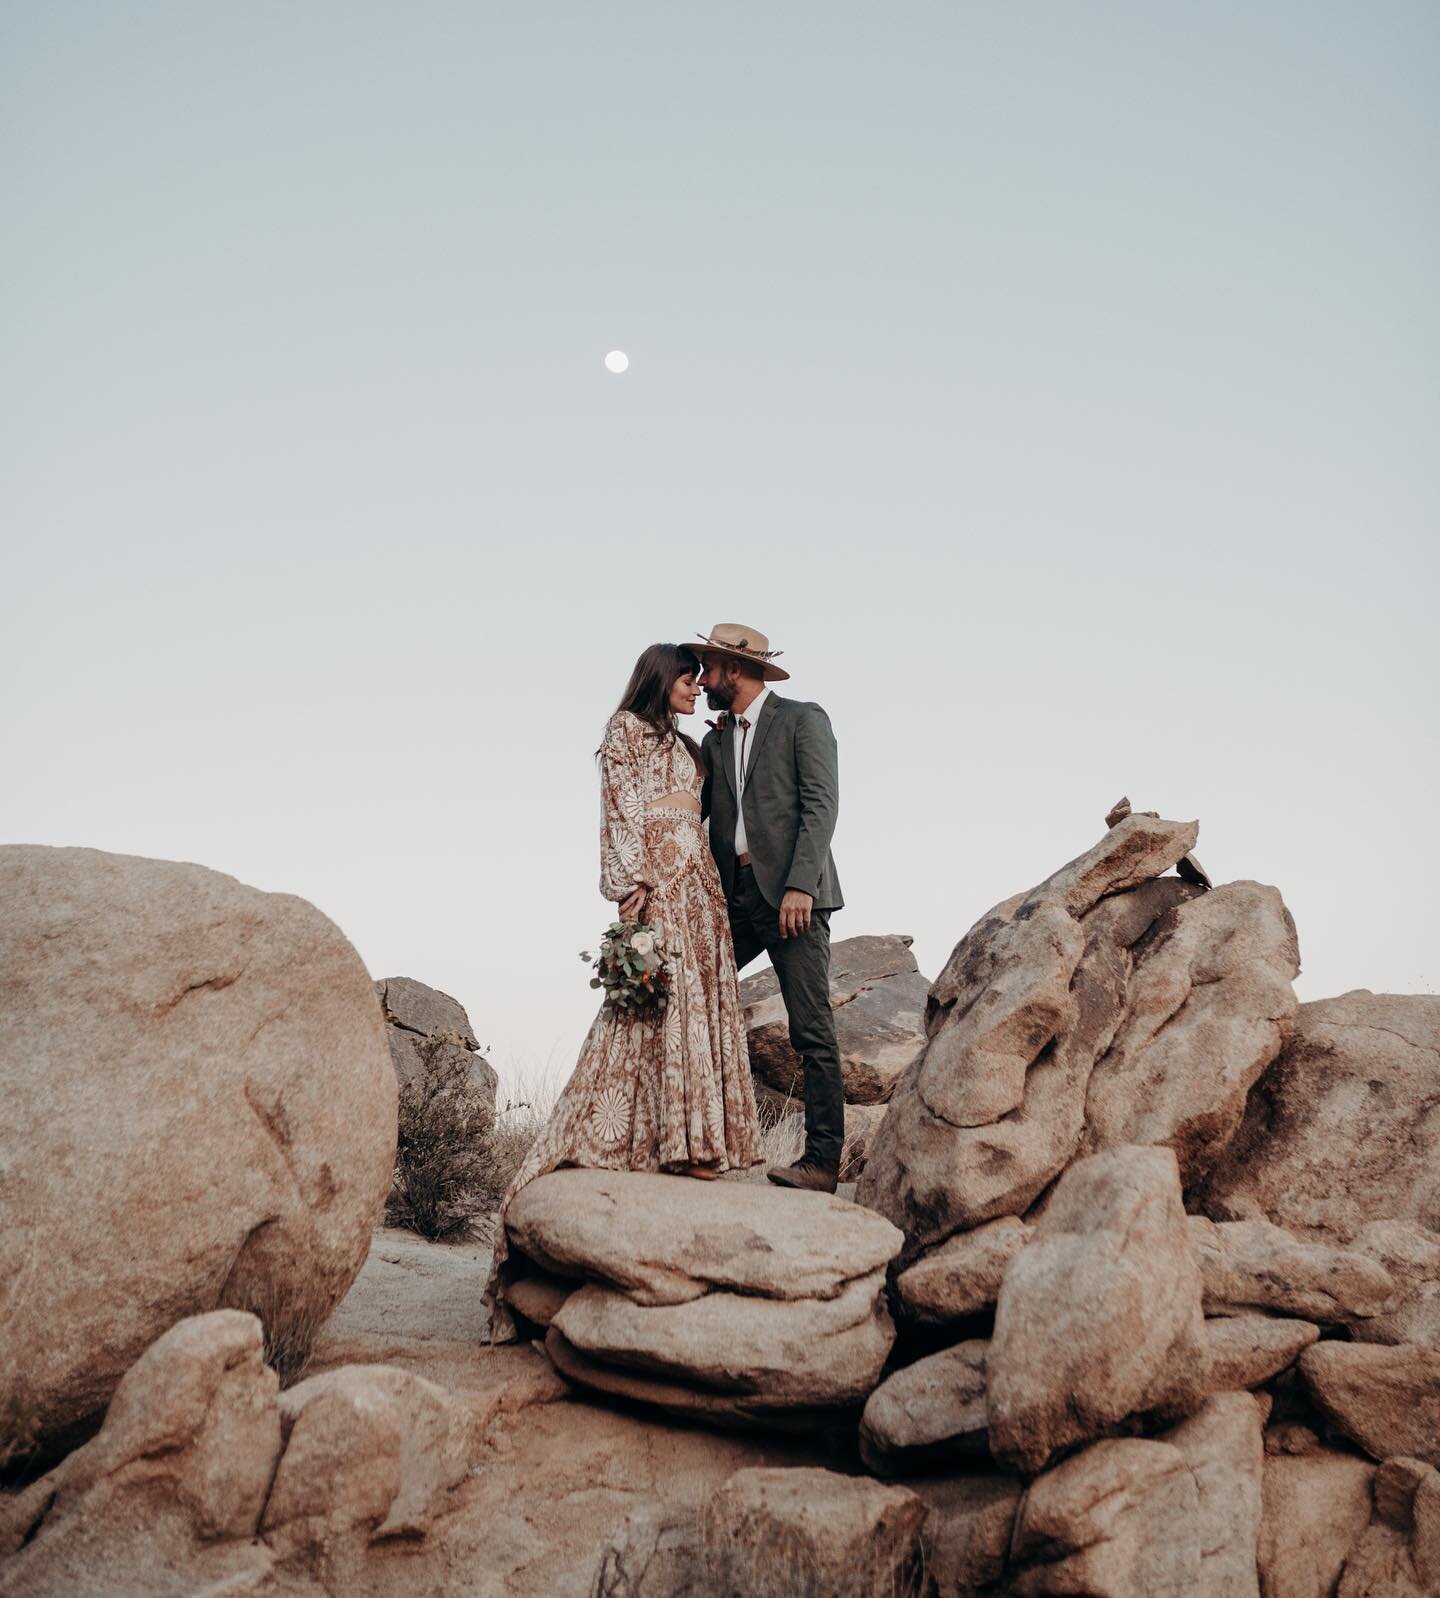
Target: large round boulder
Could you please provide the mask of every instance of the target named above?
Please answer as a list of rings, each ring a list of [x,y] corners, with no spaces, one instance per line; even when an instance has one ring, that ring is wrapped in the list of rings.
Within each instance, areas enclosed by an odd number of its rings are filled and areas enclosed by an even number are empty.
[[[0,1088],[6,1105],[0,1139],[0,1301],[0,1398],[13,1447],[46,1442],[101,1410],[127,1368],[175,1321],[220,1307],[252,1310],[265,1322],[272,1354],[296,1356],[343,1295],[362,1265],[390,1182],[396,1137],[396,1086],[380,1008],[361,958],[331,921],[299,897],[262,892],[200,866],[64,848],[0,847],[0,997]]]

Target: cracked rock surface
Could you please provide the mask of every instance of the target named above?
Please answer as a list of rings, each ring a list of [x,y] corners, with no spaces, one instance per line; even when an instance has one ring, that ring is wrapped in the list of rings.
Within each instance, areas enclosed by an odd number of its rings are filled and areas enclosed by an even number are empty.
[[[0,1168],[0,1322],[0,1389],[17,1397],[44,1442],[96,1414],[149,1343],[180,1318],[219,1307],[254,1308],[291,1347],[302,1347],[347,1289],[363,1261],[388,1187],[395,1143],[396,1087],[379,1007],[363,963],[335,925],[304,899],[259,891],[204,867],[75,849],[0,846],[0,1006],[0,1078],[6,1105],[6,1153]]]

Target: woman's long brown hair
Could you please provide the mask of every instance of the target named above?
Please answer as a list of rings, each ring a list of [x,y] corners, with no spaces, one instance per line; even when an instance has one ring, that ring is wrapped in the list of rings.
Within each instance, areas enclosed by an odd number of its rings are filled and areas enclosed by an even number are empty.
[[[646,648],[638,659],[616,710],[631,712],[653,729],[664,743],[677,738],[686,746],[699,767],[701,759],[698,743],[681,729],[669,707],[669,696],[675,681],[688,674],[699,675],[701,664],[696,653],[687,647],[670,643],[657,643]]]

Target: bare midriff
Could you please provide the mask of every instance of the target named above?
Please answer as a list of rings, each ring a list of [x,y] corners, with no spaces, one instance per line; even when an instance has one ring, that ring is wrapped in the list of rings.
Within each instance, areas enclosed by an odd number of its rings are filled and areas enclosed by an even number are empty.
[[[692,813],[699,813],[701,809],[700,801],[691,793],[681,790],[663,796],[647,805],[647,812],[670,810],[679,810]]]

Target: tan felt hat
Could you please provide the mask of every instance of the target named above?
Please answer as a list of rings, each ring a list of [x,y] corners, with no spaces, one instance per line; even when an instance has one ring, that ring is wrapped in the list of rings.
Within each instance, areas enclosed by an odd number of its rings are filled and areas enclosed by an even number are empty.
[[[762,666],[765,681],[781,681],[789,679],[789,673],[773,663],[775,658],[783,652],[769,650],[769,640],[756,629],[741,624],[725,623],[716,625],[709,634],[699,634],[701,651],[713,651]]]

